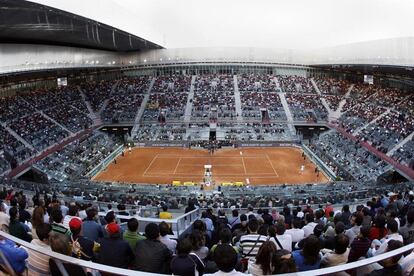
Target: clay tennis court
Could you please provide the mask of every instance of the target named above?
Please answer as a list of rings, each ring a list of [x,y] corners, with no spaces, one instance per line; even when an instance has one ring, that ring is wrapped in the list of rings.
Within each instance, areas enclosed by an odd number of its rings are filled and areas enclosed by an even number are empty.
[[[116,164],[112,163],[95,177],[94,180],[133,183],[170,184],[174,181],[201,183],[204,176],[204,165],[212,164],[212,177],[216,184],[227,182],[241,182],[249,184],[276,184],[323,183],[328,181],[327,177],[321,172],[318,177],[314,172],[315,166],[308,158],[304,161],[302,155],[302,150],[297,148],[276,147],[278,148],[254,148],[220,149],[212,155],[206,150],[177,148],[135,148],[130,152],[125,152],[125,156],[118,156]],[[301,165],[306,166],[302,174]]]

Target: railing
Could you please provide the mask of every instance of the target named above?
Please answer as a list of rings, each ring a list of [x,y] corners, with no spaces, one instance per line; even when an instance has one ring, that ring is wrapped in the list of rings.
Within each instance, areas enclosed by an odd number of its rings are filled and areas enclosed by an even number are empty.
[[[24,247],[29,251],[34,251],[43,254],[52,258],[59,263],[64,262],[80,266],[91,270],[92,275],[99,275],[99,272],[104,272],[119,275],[138,275],[147,276],[156,275],[158,274],[149,273],[118,268],[83,260],[60,254],[34,245],[19,239],[0,230],[0,236],[10,240]],[[285,274],[278,274],[280,275],[291,276],[326,275],[360,268],[395,256],[412,250],[414,249],[414,243],[413,243],[395,250],[381,254],[377,256],[342,265],[314,270],[310,271]],[[13,271],[10,266],[8,260],[5,260],[4,255],[0,253],[0,259],[6,266],[8,270]],[[60,265],[58,265],[62,275],[68,275],[64,267]]]
[[[124,147],[122,145],[117,148],[109,155],[102,161],[89,172],[88,172],[86,176],[92,178],[97,174],[103,169],[116,158],[117,158],[117,156],[121,154]]]
[[[302,144],[302,148],[305,154],[319,166],[321,167],[323,171],[327,174],[330,179],[335,180],[336,180],[336,175],[320,158],[309,148],[304,144]]]
[[[156,223],[158,224],[164,221],[165,222],[171,224],[174,235],[174,238],[178,239],[178,237],[188,229],[190,228],[194,221],[200,218],[200,209],[198,208],[190,212],[184,214],[173,219],[163,219],[146,217],[142,217],[138,215],[133,216],[121,215],[117,215],[117,218],[121,220],[127,220],[131,218],[135,218],[139,221],[139,225],[138,232],[144,232],[146,225],[150,223]],[[106,214],[103,212],[99,212],[100,217]]]

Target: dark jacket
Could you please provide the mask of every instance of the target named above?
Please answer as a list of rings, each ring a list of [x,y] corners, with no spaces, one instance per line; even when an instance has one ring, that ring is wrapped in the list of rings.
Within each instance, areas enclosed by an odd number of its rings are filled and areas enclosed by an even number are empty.
[[[140,271],[165,274],[170,274],[169,265],[171,260],[172,254],[168,248],[164,244],[157,240],[151,240],[147,239],[139,241],[136,245],[135,254],[135,258],[133,268]]]
[[[191,253],[187,255],[181,255],[175,256],[172,260],[170,265],[172,274],[176,275],[185,276],[191,276],[195,275],[195,269],[198,271],[199,275],[202,275],[205,267],[204,263],[200,260],[196,254],[192,253]]]
[[[98,258],[98,262],[103,264],[117,267],[122,268],[128,268],[132,262],[134,258],[134,254],[132,250],[127,242],[119,238],[103,238],[100,242],[100,253]]]
[[[28,242],[31,242],[32,238],[27,232],[24,226],[24,224],[19,221],[10,221],[9,227],[9,231],[10,235],[12,235],[18,238]]]

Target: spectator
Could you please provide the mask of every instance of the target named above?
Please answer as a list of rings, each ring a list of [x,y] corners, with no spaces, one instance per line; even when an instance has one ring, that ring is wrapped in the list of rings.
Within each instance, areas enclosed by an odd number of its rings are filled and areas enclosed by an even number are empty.
[[[34,209],[32,219],[32,237],[33,239],[37,239],[38,238],[35,230],[38,225],[45,223],[44,218],[44,208],[40,206],[38,206]]]
[[[211,251],[210,249],[210,254],[213,255],[214,251],[217,246],[221,244],[224,244],[233,245],[231,244],[232,234],[229,228],[222,228],[219,234],[219,243],[212,246]],[[237,253],[239,253],[238,248],[235,246],[233,246],[233,247]]]
[[[96,213],[97,215],[96,209],[92,208],[88,208],[86,211],[87,218],[83,221],[82,229],[84,237],[92,241],[96,242],[100,239],[103,238],[103,231],[102,226],[98,223],[96,221]]]
[[[138,231],[139,223],[137,219],[135,218],[130,218],[128,221],[127,225],[127,229],[124,233],[123,235],[123,239],[128,242],[132,250],[136,250],[135,249],[137,242],[138,242],[145,239],[145,237],[139,234]]]
[[[58,233],[63,234],[69,237],[70,237],[71,234],[69,229],[67,228],[62,224],[63,218],[62,212],[60,208],[54,207],[53,208],[51,212],[50,217],[52,229],[52,231]]]
[[[72,245],[72,256],[78,258],[89,261],[94,260],[94,242],[88,239],[81,235],[82,225],[82,221],[75,217],[69,221],[69,225],[71,233],[70,241]]]
[[[3,228],[4,226],[8,227],[10,222],[10,218],[8,214],[6,212],[6,206],[1,200],[0,202],[0,229],[5,229]]]
[[[307,271],[317,269],[320,267],[321,260],[319,243],[319,239],[312,234],[304,239],[304,245],[301,251],[293,251],[292,254],[298,269],[298,271]]]
[[[295,262],[295,261],[292,256],[291,252],[290,252],[286,250],[278,250],[275,254],[273,258],[273,265],[274,269],[273,274],[279,274],[292,273],[297,272],[297,268]]]
[[[159,224],[160,236],[159,240],[165,245],[166,245],[172,254],[175,254],[177,243],[178,242],[174,240],[169,238],[168,235],[170,232],[170,226],[164,221]]]
[[[386,217],[383,215],[378,215],[374,217],[373,224],[370,230],[370,234],[369,238],[371,241],[376,240],[374,239],[380,240],[385,237],[388,233],[388,231],[385,226],[386,224]]]
[[[132,250],[127,242],[121,239],[121,231],[119,225],[114,222],[110,222],[112,223],[107,224],[105,228],[109,236],[100,240],[100,252],[99,257],[97,261],[103,264],[121,268],[128,268],[132,262],[134,258],[134,254]]]
[[[162,209],[163,211],[159,213],[159,218],[164,220],[168,219],[172,219],[173,218],[171,213],[169,212],[168,211],[168,207],[165,203],[162,207]]]
[[[193,230],[189,237],[193,246],[192,253],[195,253],[201,260],[205,260],[207,258],[209,251],[208,247],[206,245],[205,235],[201,232],[198,230]]]
[[[309,212],[305,214],[305,226],[303,226],[304,233],[305,237],[307,237],[312,234],[314,229],[317,224],[318,223],[314,222],[314,214]]]
[[[352,214],[350,224],[351,224],[351,228],[345,231],[345,235],[348,236],[350,244],[351,243],[352,243],[355,237],[357,237],[359,234],[361,226],[363,221],[363,217],[362,213],[358,212],[356,212]]]
[[[368,226],[363,226],[360,230],[359,234],[350,245],[350,250],[348,258],[348,263],[355,262],[353,261],[357,261],[362,257],[366,257],[368,251],[371,245],[371,242],[368,237],[369,237],[370,227]]]
[[[44,274],[48,275],[50,274],[49,263],[49,256],[39,253],[35,251],[29,250],[27,255],[29,255],[27,265],[28,271],[28,275],[39,276]],[[51,251],[51,248],[49,244],[49,236],[52,231],[52,227],[48,224],[44,223],[39,225],[36,229],[38,239],[34,239],[30,242],[35,246]]]
[[[366,275],[371,276],[393,276],[402,275],[402,271],[401,267],[398,263],[402,256],[402,254],[397,254],[397,255],[386,259],[380,262],[383,268],[378,270],[375,270],[368,274]],[[403,246],[403,245],[402,241],[392,240],[390,240],[387,244],[387,246],[385,252],[389,252],[390,251],[395,250]]]
[[[79,216],[79,212],[78,214],[79,209],[77,205],[75,203],[71,203],[69,206],[68,213],[64,218],[63,222],[63,226],[66,228],[69,228],[69,223],[71,219],[76,217],[77,218],[81,220],[82,220]]]
[[[29,230],[23,223],[19,221],[19,213],[17,207],[13,207],[9,209],[10,220],[9,229],[9,233],[14,236],[27,242],[30,242],[32,239],[31,235],[28,234],[28,230]]]
[[[251,258],[249,259],[248,270],[252,275],[271,275],[274,269],[273,262],[273,257],[276,253],[277,249],[274,243],[269,241],[266,241],[261,245],[257,254],[255,258]]]
[[[218,272],[211,274],[204,274],[204,276],[221,276],[225,275],[238,276],[242,276],[246,274],[244,274],[235,270],[236,264],[237,266],[238,260],[237,254],[234,250],[230,245],[223,244],[218,246],[215,251],[214,254],[213,258],[219,270]]]
[[[177,254],[172,260],[170,266],[171,271],[173,275],[191,276],[195,276],[197,271],[197,275],[202,275],[204,270],[205,266],[203,262],[196,254],[192,253],[192,246],[191,242],[187,237],[178,242],[177,247]]]
[[[13,241],[9,240],[6,239],[1,236],[0,237],[0,250],[3,254],[4,256],[10,264],[16,274],[23,274],[26,268],[26,260],[28,257],[28,253],[22,248],[17,246]],[[0,264],[4,265],[1,261]]]
[[[137,242],[135,252],[134,269],[140,271],[156,273],[165,274],[170,274],[169,267],[172,255],[169,249],[162,243],[159,240],[160,233],[158,225],[154,223],[149,223],[145,228],[146,239],[141,241]]]
[[[414,242],[414,208],[413,208],[409,210],[408,210],[406,218],[407,221],[405,225],[399,229],[399,232],[403,238],[405,246],[406,245]]]
[[[288,235],[290,235],[292,238],[292,246],[300,241],[304,239],[304,230],[300,228],[302,223],[301,220],[298,218],[294,218],[292,221],[292,227],[291,229],[287,229],[285,233]]]
[[[232,212],[232,216],[228,221],[228,225],[229,223],[230,228],[234,228],[233,227],[241,222],[239,217],[239,213],[237,209],[233,209]]]
[[[240,237],[239,246],[242,253],[243,258],[247,258],[248,259],[256,256],[258,252],[261,245],[266,241],[267,241],[267,237],[263,235],[259,235],[257,232],[259,227],[259,224],[257,219],[250,219],[247,226],[248,230],[249,233]]]
[[[274,227],[276,231],[276,236],[271,239],[275,244],[278,250],[285,249],[289,251],[290,253],[292,250],[292,236],[284,232],[286,232],[286,228],[284,223],[278,222]]]
[[[71,256],[71,250],[69,241],[65,235],[60,234],[56,233],[52,233],[49,239],[51,248],[54,252],[69,256]],[[81,275],[79,276],[87,275],[82,267],[71,263],[67,263],[63,262],[62,264],[66,271],[70,275]],[[49,260],[49,266],[51,275],[56,276],[63,276],[58,267],[55,260],[51,257]]]
[[[375,256],[383,253],[386,252],[387,246],[389,241],[392,240],[403,242],[403,237],[399,234],[398,233],[398,225],[397,221],[393,220],[392,220],[387,223],[387,225],[388,235],[384,238],[386,239],[381,240],[381,244],[379,248],[378,249],[374,248],[373,247],[371,252],[373,256]]]
[[[321,261],[321,266],[324,267],[329,267],[344,264],[348,261],[349,251],[349,240],[348,236],[347,236],[343,234],[340,234],[336,236],[335,249],[334,251],[328,250],[323,250],[324,254]]]

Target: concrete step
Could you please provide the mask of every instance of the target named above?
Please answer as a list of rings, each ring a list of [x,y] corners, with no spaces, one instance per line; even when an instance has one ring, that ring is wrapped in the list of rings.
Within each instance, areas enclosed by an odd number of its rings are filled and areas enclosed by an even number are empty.
[[[191,116],[193,104],[194,92],[195,87],[196,75],[193,75],[191,81],[190,91],[189,92],[186,105],[184,118],[184,122],[188,123],[191,119]]]
[[[235,105],[237,117],[237,121],[240,122],[242,122],[243,121],[242,112],[241,102],[240,93],[238,86],[238,82],[237,75],[234,75],[234,89]]]

